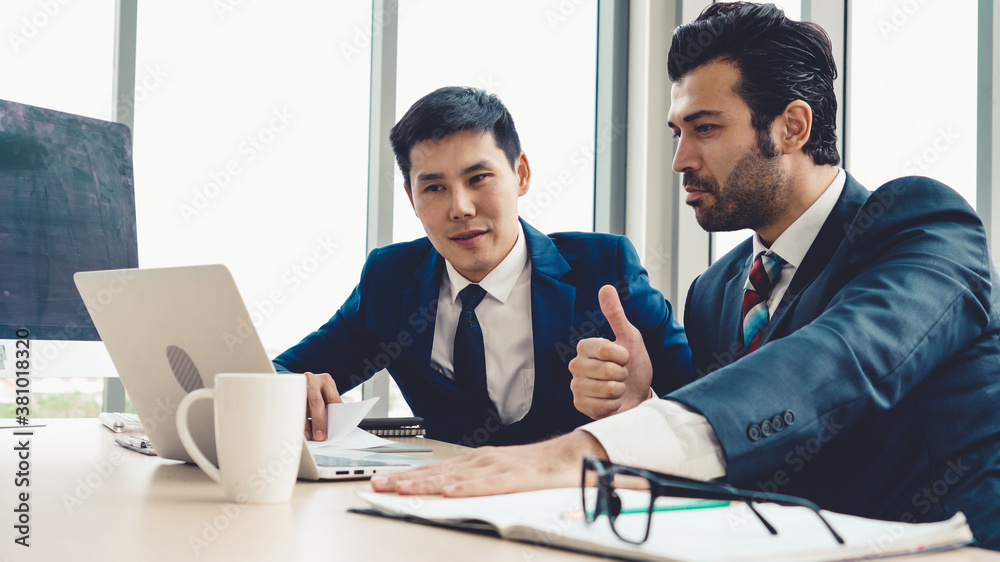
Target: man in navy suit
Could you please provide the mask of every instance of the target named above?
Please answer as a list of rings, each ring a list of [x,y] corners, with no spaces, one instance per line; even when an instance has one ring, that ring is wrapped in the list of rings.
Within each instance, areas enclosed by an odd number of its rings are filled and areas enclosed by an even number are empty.
[[[819,26],[788,20],[773,4],[716,3],[674,34],[667,67],[673,82],[669,120],[678,140],[673,169],[682,174],[689,204],[702,227],[710,231],[753,229],[755,235],[714,264],[690,286],[684,320],[698,380],[655,401],[627,408],[649,393],[648,382],[656,371],[646,356],[646,348],[596,339],[583,339],[570,366],[580,409],[600,420],[560,438],[527,447],[480,451],[456,460],[372,481],[381,491],[440,492],[462,496],[579,484],[580,458],[585,452],[622,463],[701,479],[721,479],[738,487],[809,497],[823,508],[869,517],[909,522],[942,520],[964,512],[979,546],[1000,550],[1000,294],[980,218],[954,190],[927,178],[899,178],[870,193],[840,167],[835,138],[835,68],[829,40]],[[602,289],[604,310],[620,343],[629,341],[631,313],[614,303],[614,291]]]
[[[325,405],[340,401],[340,393],[358,385],[384,367],[392,375],[415,415],[423,417],[428,436],[469,446],[531,442],[569,432],[590,419],[575,408],[567,364],[575,356],[577,341],[586,336],[614,337],[596,298],[600,286],[613,284],[646,342],[659,374],[653,386],[670,390],[694,380],[685,335],[662,294],[651,287],[633,247],[625,237],[583,233],[543,234],[518,218],[517,199],[529,190],[530,168],[509,112],[496,96],[472,88],[442,88],[417,101],[393,128],[390,137],[409,200],[428,237],[377,249],[369,254],[357,287],[337,313],[324,325],[274,360],[277,369],[308,374],[308,410],[313,420],[305,435],[321,440],[325,437]],[[469,313],[464,308],[466,290],[480,293]]]

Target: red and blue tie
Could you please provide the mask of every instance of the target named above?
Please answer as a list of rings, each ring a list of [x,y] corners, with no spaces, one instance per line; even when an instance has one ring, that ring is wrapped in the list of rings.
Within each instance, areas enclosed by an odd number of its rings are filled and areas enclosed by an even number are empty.
[[[745,354],[751,353],[758,348],[769,318],[768,307],[768,298],[774,285],[780,276],[782,259],[771,251],[758,253],[754,261],[749,276],[746,282],[742,308],[742,332]]]

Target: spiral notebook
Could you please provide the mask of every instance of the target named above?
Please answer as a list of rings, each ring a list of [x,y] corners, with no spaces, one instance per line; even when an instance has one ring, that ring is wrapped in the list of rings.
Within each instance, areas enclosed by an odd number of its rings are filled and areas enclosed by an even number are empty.
[[[358,427],[374,435],[381,437],[421,437],[426,434],[426,430],[422,427],[423,417],[391,417],[389,418],[365,418],[359,422]]]

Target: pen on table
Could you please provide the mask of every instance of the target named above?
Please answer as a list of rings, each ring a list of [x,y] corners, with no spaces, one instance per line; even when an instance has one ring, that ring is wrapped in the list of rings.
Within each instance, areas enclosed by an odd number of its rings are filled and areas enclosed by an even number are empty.
[[[731,502],[723,500],[702,500],[689,503],[669,505],[662,505],[654,506],[653,511],[658,512],[678,511],[721,507],[725,507],[729,506]],[[623,508],[618,515],[633,514],[644,514],[648,513],[648,508]],[[584,519],[584,514],[583,510],[574,510],[565,514],[565,517],[571,519]]]

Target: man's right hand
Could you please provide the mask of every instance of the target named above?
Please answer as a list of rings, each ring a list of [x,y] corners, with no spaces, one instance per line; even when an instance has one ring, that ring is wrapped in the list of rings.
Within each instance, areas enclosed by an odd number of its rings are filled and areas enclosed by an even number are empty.
[[[452,497],[465,497],[491,495],[554,488],[580,486],[582,460],[586,453],[606,460],[607,454],[595,437],[583,430],[577,430],[549,440],[526,445],[495,447],[481,447],[458,457],[383,476],[379,475],[372,477],[371,486],[377,492],[394,492],[405,495],[418,494],[439,494]]]
[[[342,400],[335,382],[328,373],[314,374],[306,371],[307,383],[307,396],[305,428],[305,438],[309,440],[324,441],[327,437],[326,414],[326,404],[341,403]],[[313,418],[310,426],[309,417]]]

